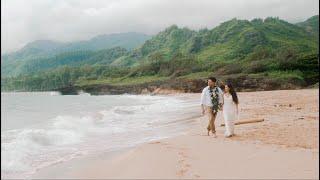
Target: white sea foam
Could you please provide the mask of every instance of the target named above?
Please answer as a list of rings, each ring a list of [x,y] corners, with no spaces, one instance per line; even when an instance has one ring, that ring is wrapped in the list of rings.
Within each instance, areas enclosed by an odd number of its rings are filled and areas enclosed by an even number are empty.
[[[99,151],[103,152],[111,149],[129,146],[140,143],[156,139],[171,136],[162,129],[153,130],[161,127],[156,122],[168,122],[183,118],[189,114],[186,113],[195,103],[186,102],[180,99],[156,96],[123,95],[118,98],[124,102],[136,102],[137,104],[124,103],[107,108],[89,112],[84,115],[59,115],[49,120],[42,120],[46,123],[39,124],[29,127],[4,131],[1,133],[2,145],[1,152],[3,156],[1,163],[2,168],[1,171],[5,174],[4,178],[24,178],[39,169],[49,165],[69,160],[82,155]],[[88,96],[88,101],[92,100],[93,96]],[[102,96],[102,98],[108,98],[107,96]],[[172,127],[170,131],[174,132]],[[114,96],[109,97],[114,99]]]
[[[57,91],[53,91],[49,93],[51,94],[49,95],[54,96],[61,95],[61,93]]]

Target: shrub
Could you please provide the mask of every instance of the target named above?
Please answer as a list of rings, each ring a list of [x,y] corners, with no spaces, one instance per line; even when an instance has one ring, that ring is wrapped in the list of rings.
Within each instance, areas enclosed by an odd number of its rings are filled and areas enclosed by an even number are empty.
[[[254,61],[250,63],[243,68],[245,73],[256,73],[263,72],[267,70],[267,62],[265,61]]]

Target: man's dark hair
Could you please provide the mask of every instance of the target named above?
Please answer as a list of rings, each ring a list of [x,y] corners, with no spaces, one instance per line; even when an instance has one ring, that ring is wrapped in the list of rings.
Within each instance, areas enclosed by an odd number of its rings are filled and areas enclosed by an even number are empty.
[[[216,82],[218,80],[214,77],[209,77],[208,79],[214,82]]]

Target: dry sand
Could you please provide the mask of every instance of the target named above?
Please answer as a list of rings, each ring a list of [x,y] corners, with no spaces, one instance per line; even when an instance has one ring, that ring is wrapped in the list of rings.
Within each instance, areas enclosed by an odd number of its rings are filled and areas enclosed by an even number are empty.
[[[264,122],[235,126],[236,136],[231,138],[223,138],[224,127],[219,127],[223,120],[219,113],[216,125],[218,138],[206,135],[206,129],[207,119],[204,117],[197,119],[198,126],[193,128],[185,135],[144,144],[128,151],[117,154],[110,158],[97,158],[93,161],[88,161],[82,165],[59,175],[52,176],[44,171],[37,174],[33,178],[79,178],[86,179],[91,178],[134,179],[138,178],[149,179],[175,179],[179,178],[186,179],[219,179],[223,178],[232,179],[257,179],[261,178],[268,179],[280,178],[291,179],[319,179],[319,168],[319,108],[318,104],[319,100],[318,89],[309,89],[307,90],[294,90],[251,92],[239,93],[241,107],[240,119],[265,118]],[[200,94],[178,94],[179,98],[199,98]]]

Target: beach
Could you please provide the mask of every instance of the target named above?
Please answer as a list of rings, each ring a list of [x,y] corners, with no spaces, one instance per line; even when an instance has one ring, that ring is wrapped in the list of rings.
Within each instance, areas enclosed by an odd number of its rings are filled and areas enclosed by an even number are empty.
[[[266,178],[305,179],[316,179],[320,176],[318,171],[319,163],[319,141],[318,89],[307,89],[303,90],[287,90],[252,92],[242,92],[238,94],[240,101],[240,120],[248,119],[263,118],[263,122],[249,124],[235,125],[236,136],[228,139],[223,136],[224,128],[219,125],[224,121],[219,113],[216,122],[218,138],[207,136],[205,127],[207,123],[206,117],[195,118],[196,123],[185,134],[149,142],[118,152],[102,154],[58,164],[41,170],[34,174],[33,178],[60,178],[127,179],[134,179],[138,178],[151,179],[233,179],[245,178],[249,179]],[[175,94],[170,96],[177,96],[181,98],[199,98],[201,94]]]

